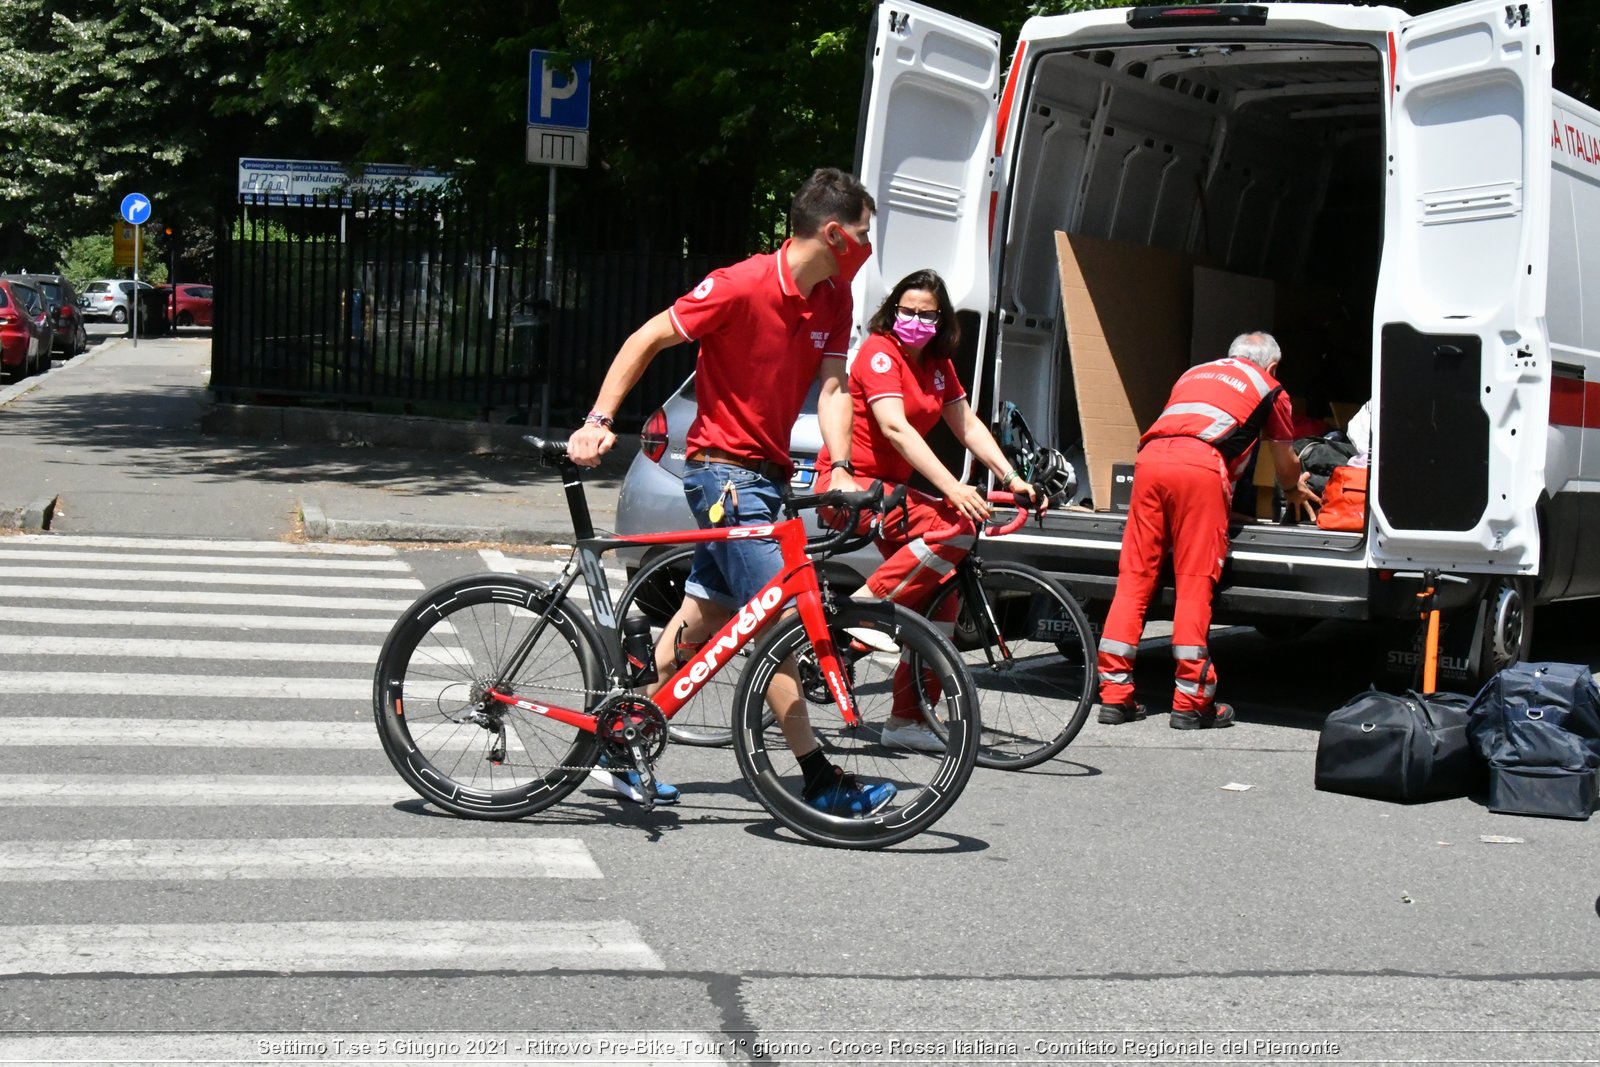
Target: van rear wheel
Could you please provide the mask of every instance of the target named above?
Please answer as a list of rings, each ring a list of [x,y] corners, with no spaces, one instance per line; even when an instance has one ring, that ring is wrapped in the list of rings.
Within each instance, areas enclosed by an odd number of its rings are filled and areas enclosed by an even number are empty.
[[[1531,584],[1526,578],[1500,577],[1492,580],[1484,596],[1482,636],[1477,648],[1478,667],[1474,681],[1480,686],[1501,670],[1527,658],[1531,650],[1533,617],[1533,606],[1531,602]]]

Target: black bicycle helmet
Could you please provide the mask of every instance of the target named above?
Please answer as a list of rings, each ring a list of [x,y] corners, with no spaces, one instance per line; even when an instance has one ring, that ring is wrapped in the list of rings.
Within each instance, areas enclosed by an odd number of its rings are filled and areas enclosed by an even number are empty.
[[[1047,447],[1040,447],[1034,451],[1024,475],[1041,493],[1048,497],[1052,505],[1059,506],[1073,494],[1077,486],[1077,478],[1073,466],[1059,450]]]

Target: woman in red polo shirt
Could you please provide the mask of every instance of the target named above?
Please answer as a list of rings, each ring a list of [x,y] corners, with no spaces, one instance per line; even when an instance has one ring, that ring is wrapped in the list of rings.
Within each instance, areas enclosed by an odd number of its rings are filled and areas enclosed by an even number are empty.
[[[1012,468],[995,439],[971,407],[951,361],[959,340],[959,327],[944,283],[936,272],[924,269],[899,280],[868,324],[868,334],[851,363],[848,377],[854,410],[851,461],[832,461],[824,449],[818,460],[819,470],[845,465],[859,482],[881,479],[889,492],[919,472],[942,496],[908,490],[906,522],[897,509],[886,522],[878,545],[886,560],[866,581],[870,593],[920,612],[974,543],[977,526],[992,513],[983,493],[946,468],[923,438],[942,419],[980,463],[992,470],[1003,487],[1033,496],[1032,487]],[[881,738],[886,746],[924,751],[941,751],[944,743],[923,723],[910,686],[897,676],[893,712]],[[927,543],[924,534],[954,529],[960,533]],[[947,602],[952,613],[958,606],[954,597]]]

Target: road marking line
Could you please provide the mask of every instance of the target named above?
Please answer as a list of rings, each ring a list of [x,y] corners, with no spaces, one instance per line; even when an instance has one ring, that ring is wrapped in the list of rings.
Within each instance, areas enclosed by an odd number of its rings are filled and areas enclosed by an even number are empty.
[[[166,549],[189,551],[216,551],[272,554],[398,556],[398,550],[391,546],[370,546],[311,543],[303,544],[269,541],[237,541],[222,539],[184,539],[52,534],[25,535],[4,539],[5,545],[41,545],[103,548]]]
[[[372,698],[371,679],[271,677],[247,677],[231,678],[208,675],[0,671],[0,693],[20,693],[40,695],[156,696],[278,699],[318,699],[360,701]],[[436,696],[437,692],[420,691],[407,684],[407,696]]]
[[[47,655],[126,657],[153,659],[191,659],[293,662],[330,662],[375,664],[381,651],[380,647],[326,642],[309,643],[208,640],[180,640],[149,638],[85,637],[53,635],[11,635],[0,633],[0,661],[8,656]],[[106,677],[96,673],[84,677]],[[250,679],[237,679],[243,685]]]
[[[323,616],[285,616],[258,614],[233,614],[106,610],[40,607],[21,607],[0,605],[0,621],[60,625],[163,627],[219,628],[246,631],[259,629],[272,630],[304,630],[330,632],[386,633],[394,626],[392,618],[334,618]],[[451,625],[444,623],[434,626],[433,631]]]
[[[121,570],[106,568],[58,568],[54,567],[0,566],[0,577],[36,579],[46,578],[143,582],[165,582],[212,585],[294,586],[311,586],[322,588],[402,589],[419,590],[424,588],[423,582],[414,578],[370,578],[329,575],[257,574],[212,573],[189,571]]]
[[[210,972],[293,973],[328,971],[393,972],[432,970],[665,969],[662,961],[640,938],[634,924],[624,921],[409,921],[152,924],[72,924],[0,927],[0,943],[7,946],[0,973],[62,975],[106,972],[149,975]]]
[[[49,599],[93,603],[99,601],[121,603],[199,604],[241,606],[315,608],[331,611],[382,611],[391,613],[391,619],[411,605],[412,600],[356,597],[319,597],[314,595],[129,589],[82,586],[8,586],[2,591],[6,599]]]
[[[386,805],[419,799],[416,794],[393,774],[380,776],[120,775],[0,775],[0,802],[9,807],[53,807],[340,806]]]
[[[92,747],[97,746],[194,747],[206,748],[371,749],[381,747],[373,723],[257,720],[213,720],[108,718],[0,717],[0,746]]]
[[[576,838],[502,838],[476,837],[441,839],[282,838],[243,840],[193,839],[104,839],[0,842],[0,883],[181,880],[186,881],[376,878],[501,878],[600,879],[602,875],[585,845]]]
[[[37,549],[12,549],[0,540],[0,560],[60,561],[122,563],[190,564],[212,567],[245,567],[311,570],[357,570],[410,572],[412,567],[406,561],[395,559],[371,560],[360,559],[350,560],[290,558],[215,557],[197,556],[181,559],[169,554],[78,552]]]

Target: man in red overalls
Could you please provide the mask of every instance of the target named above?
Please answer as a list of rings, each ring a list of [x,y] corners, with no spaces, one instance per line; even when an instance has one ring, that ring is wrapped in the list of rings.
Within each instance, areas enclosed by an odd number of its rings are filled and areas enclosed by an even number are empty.
[[[1286,488],[1289,508],[1309,510],[1316,499],[1289,444],[1292,439],[1290,399],[1273,374],[1282,356],[1278,345],[1268,333],[1247,333],[1233,340],[1227,358],[1195,366],[1179,378],[1160,417],[1141,438],[1115,594],[1099,645],[1100,723],[1114,725],[1146,718],[1146,709],[1134,701],[1133,667],[1146,613],[1168,546],[1173,554],[1176,599],[1171,650],[1177,662],[1170,726],[1175,729],[1227,727],[1235,720],[1231,706],[1215,703],[1217,677],[1207,649],[1214,586],[1228,551],[1228,520],[1234,483],[1247,467],[1260,435],[1285,446],[1272,449],[1278,482]]]

